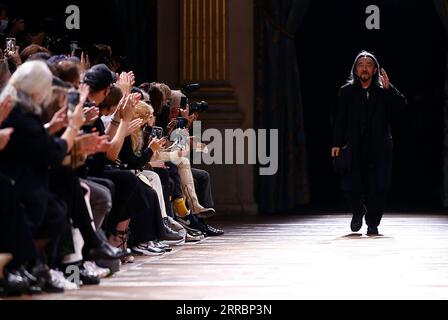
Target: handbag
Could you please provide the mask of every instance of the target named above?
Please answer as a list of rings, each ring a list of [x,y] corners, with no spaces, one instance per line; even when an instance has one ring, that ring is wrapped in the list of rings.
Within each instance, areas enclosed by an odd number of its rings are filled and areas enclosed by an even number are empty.
[[[342,146],[341,151],[339,157],[334,158],[333,161],[333,165],[334,169],[338,174],[343,175],[347,174],[351,171],[352,167],[352,149],[347,145],[343,147]]]

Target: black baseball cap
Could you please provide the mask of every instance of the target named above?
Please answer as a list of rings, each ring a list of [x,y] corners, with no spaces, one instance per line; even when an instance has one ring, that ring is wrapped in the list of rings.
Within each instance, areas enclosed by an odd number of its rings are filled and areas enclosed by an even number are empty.
[[[100,64],[94,66],[87,71],[84,77],[83,82],[90,86],[91,89],[96,90],[101,90],[105,89],[115,82],[116,76],[105,64]]]

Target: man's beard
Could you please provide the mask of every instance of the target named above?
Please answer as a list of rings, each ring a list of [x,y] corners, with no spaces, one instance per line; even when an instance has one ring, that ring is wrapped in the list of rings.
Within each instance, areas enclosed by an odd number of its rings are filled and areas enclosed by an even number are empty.
[[[363,73],[362,75],[361,73],[360,80],[365,83],[366,82],[370,81],[372,79],[371,75],[367,73]]]

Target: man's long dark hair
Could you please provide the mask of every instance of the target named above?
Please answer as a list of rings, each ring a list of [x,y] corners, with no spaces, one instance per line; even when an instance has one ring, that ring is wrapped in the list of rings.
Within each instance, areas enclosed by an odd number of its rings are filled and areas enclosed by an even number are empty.
[[[356,73],[356,68],[358,61],[362,58],[369,58],[373,60],[376,65],[377,71],[372,80],[372,85],[380,87],[382,87],[382,84],[380,76],[380,71],[381,69],[378,60],[374,54],[364,50],[360,52],[356,58],[352,68],[351,73],[348,80],[348,84],[355,84],[360,83],[360,79]]]

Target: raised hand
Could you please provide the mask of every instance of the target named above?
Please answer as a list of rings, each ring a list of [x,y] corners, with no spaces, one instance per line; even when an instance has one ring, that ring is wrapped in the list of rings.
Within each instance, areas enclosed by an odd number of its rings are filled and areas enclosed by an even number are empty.
[[[79,104],[83,106],[87,100],[90,93],[90,87],[86,84],[81,84],[78,89],[80,93],[80,100]]]
[[[131,122],[133,118],[134,114],[134,110],[133,95],[129,95],[125,97],[121,100],[125,99],[124,100],[121,104],[121,106],[122,106],[120,111],[122,120],[126,122]]]
[[[119,77],[118,81],[116,82],[116,86],[120,88],[123,94],[123,96],[126,96],[130,94],[133,86],[133,81],[135,81],[135,77],[133,77],[133,72],[131,76],[131,73],[122,72]]]
[[[85,123],[86,119],[84,115],[83,104],[79,103],[76,107],[74,111],[68,115],[68,119],[69,127],[75,130],[79,130],[82,126]]]
[[[12,61],[16,67],[20,66],[22,63],[22,61],[20,55],[20,47],[18,46],[16,46],[14,52],[10,52],[6,50],[5,49],[4,55]]]
[[[95,121],[99,117],[100,113],[99,108],[95,107],[91,107],[89,108],[84,108],[83,111],[86,118],[86,123],[91,123]]]
[[[335,158],[339,157],[341,149],[342,148],[336,148],[338,147],[334,148],[331,151],[331,155],[334,159]]]
[[[141,119],[135,119],[129,123],[128,130],[126,136],[129,136],[133,134],[139,130],[140,130],[143,123],[143,120]]]
[[[390,80],[386,72],[382,67],[381,71],[381,75],[380,76],[382,84],[384,88],[384,89],[388,90],[390,87]]]
[[[132,87],[134,86],[136,81],[135,80],[135,76],[133,72],[134,71],[131,71],[127,73],[129,81]]]
[[[81,66],[84,71],[89,70],[91,66],[88,54],[84,52],[82,52],[81,55]]]
[[[48,124],[48,132],[51,134],[55,134],[67,126],[68,122],[67,111],[68,108],[65,104],[60,110],[55,113],[52,119]]]

